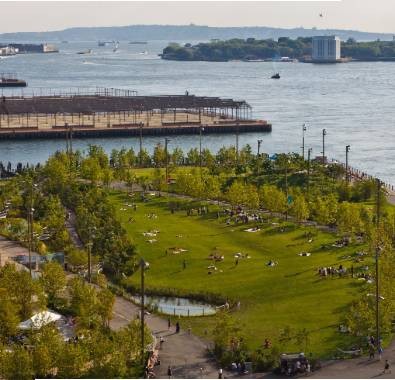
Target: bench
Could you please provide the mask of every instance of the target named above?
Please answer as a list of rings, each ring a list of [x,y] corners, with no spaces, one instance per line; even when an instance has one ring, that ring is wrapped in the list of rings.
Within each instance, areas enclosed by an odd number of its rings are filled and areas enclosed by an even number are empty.
[[[342,354],[343,357],[354,357],[352,358],[358,357],[362,355],[362,349],[350,350],[343,350],[339,348],[337,348],[337,351]]]

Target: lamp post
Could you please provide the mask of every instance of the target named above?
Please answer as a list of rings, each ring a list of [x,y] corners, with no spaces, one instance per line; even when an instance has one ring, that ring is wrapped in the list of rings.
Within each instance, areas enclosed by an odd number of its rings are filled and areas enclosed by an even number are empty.
[[[239,127],[237,122],[236,138],[236,157],[237,163],[238,165],[239,155]]]
[[[257,141],[258,145],[257,155],[259,158],[260,154],[260,148],[263,141],[262,139],[258,139]]]
[[[305,158],[305,133],[307,129],[306,123],[303,123],[302,130],[302,149],[303,161]]]
[[[322,164],[325,164],[325,139],[326,133],[327,135],[326,129],[323,129],[322,132]]]
[[[347,145],[346,148],[346,168],[345,166],[346,174],[346,181],[348,184],[349,180],[349,176],[348,161],[348,156],[350,149],[350,145]]]
[[[88,249],[88,283],[91,283],[91,274],[92,270],[91,259],[91,250],[93,245],[92,241],[89,241],[86,245]]]
[[[144,282],[145,276],[145,270],[149,268],[149,264],[150,263],[146,262],[142,257],[140,261],[141,275],[141,314],[140,318],[141,326],[141,363],[144,368],[145,354],[145,349],[144,328],[144,322],[145,316],[144,312],[145,290],[144,286],[145,286]]]
[[[289,198],[288,189],[288,158],[287,156],[285,163],[285,184],[286,202],[287,202],[286,207],[286,212],[285,214],[286,218],[286,222],[288,219],[288,196]]]
[[[376,323],[376,336],[377,348],[381,347],[380,346],[380,336],[379,313],[379,296],[380,298],[379,291],[379,253],[380,249],[379,242],[380,218],[380,205],[381,185],[381,181],[378,179],[376,179],[377,186],[376,207],[376,228],[377,230],[376,235],[377,242],[376,240],[375,259],[375,272],[376,302],[376,311],[375,315]]]
[[[308,169],[307,186],[307,195],[309,199],[310,182],[310,162],[312,150],[312,148],[309,148],[308,151]]]
[[[170,139],[166,137],[165,140],[165,148],[166,164],[166,176],[165,174],[166,180],[166,186],[168,183],[168,144],[171,140]]]
[[[141,168],[142,166],[142,132],[143,124],[141,121],[139,124],[139,155],[139,162]]]
[[[200,174],[202,177],[202,132],[204,131],[204,127],[202,126],[200,126],[199,133],[199,152],[200,170]]]
[[[33,212],[34,214],[33,202],[34,188],[38,186],[32,180],[31,185],[30,199],[30,203],[27,214],[28,232],[28,246],[29,268],[29,272],[31,277],[32,271],[32,261],[33,241],[33,232],[34,234],[33,227],[33,221],[34,217]],[[36,263],[37,265],[37,260]]]

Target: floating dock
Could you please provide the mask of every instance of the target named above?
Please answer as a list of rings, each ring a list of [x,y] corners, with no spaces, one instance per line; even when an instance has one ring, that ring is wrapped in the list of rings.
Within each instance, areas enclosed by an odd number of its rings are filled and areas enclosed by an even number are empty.
[[[180,95],[138,96],[136,91],[112,89],[97,89],[91,93],[68,93],[33,96],[2,96],[0,100],[0,140],[13,139],[38,139],[49,138],[65,139],[70,133],[75,137],[85,138],[90,137],[137,136],[174,135],[197,134],[203,132],[207,134],[258,132],[271,132],[271,124],[264,120],[254,120],[251,116],[251,107],[244,101],[214,97],[200,97],[188,94]]]

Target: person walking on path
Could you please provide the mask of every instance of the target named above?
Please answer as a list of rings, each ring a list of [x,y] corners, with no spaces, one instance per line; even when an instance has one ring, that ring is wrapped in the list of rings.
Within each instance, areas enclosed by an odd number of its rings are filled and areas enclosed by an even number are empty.
[[[386,359],[383,372],[381,373],[385,374],[387,373],[391,374],[390,364],[389,363],[388,359]]]
[[[171,321],[169,317],[168,319],[168,330],[170,330],[171,326]]]
[[[379,361],[380,360],[381,362],[383,351],[383,347],[382,349],[381,343],[378,348]]]
[[[169,364],[167,372],[169,380],[170,379],[172,378],[172,369],[170,365]]]
[[[179,333],[180,331],[180,325],[178,321],[176,324],[176,333]]]
[[[218,379],[223,379],[223,371],[221,367],[218,371]]]
[[[375,349],[373,345],[371,343],[369,346],[369,358],[370,360],[374,359],[375,355]]]

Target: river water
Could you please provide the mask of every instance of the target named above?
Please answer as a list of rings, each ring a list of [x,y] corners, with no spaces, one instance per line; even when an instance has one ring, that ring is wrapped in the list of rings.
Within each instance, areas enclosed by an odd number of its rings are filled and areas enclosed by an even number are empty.
[[[246,100],[253,108],[253,117],[267,120],[273,124],[273,131],[267,134],[249,133],[240,135],[240,145],[249,143],[256,151],[258,138],[263,140],[261,151],[270,153],[281,152],[301,152],[303,122],[308,124],[305,138],[306,146],[313,148],[313,155],[320,155],[322,148],[322,128],[327,130],[325,149],[328,157],[345,161],[345,145],[351,145],[349,157],[350,164],[395,185],[395,63],[372,62],[329,65],[317,65],[298,63],[242,62],[212,63],[206,62],[178,62],[161,60],[157,55],[169,41],[152,41],[145,45],[130,45],[126,41],[120,43],[119,49],[115,54],[112,46],[98,47],[96,42],[85,42],[58,44],[60,54],[33,54],[8,57],[0,60],[0,72],[16,72],[20,78],[27,80],[29,85],[25,93],[64,89],[75,87],[111,87],[137,90],[140,95],[157,94],[184,94],[187,89],[190,94],[222,97]],[[44,140],[40,141],[0,141],[0,161],[37,163],[45,161],[51,153],[64,147],[65,143],[60,140]],[[101,144],[108,151],[114,148],[133,147],[138,151],[138,139],[134,138],[75,139],[74,146],[83,149],[89,144]],[[204,136],[203,145],[215,151],[222,146],[235,144],[235,135]],[[197,136],[172,136],[169,148],[179,146],[185,151],[198,145]],[[150,151],[164,137],[146,137],[143,142]],[[278,71],[281,75],[281,80],[272,80],[269,76]],[[85,55],[75,54],[92,48],[93,54]],[[14,95],[21,92],[13,90]]]

